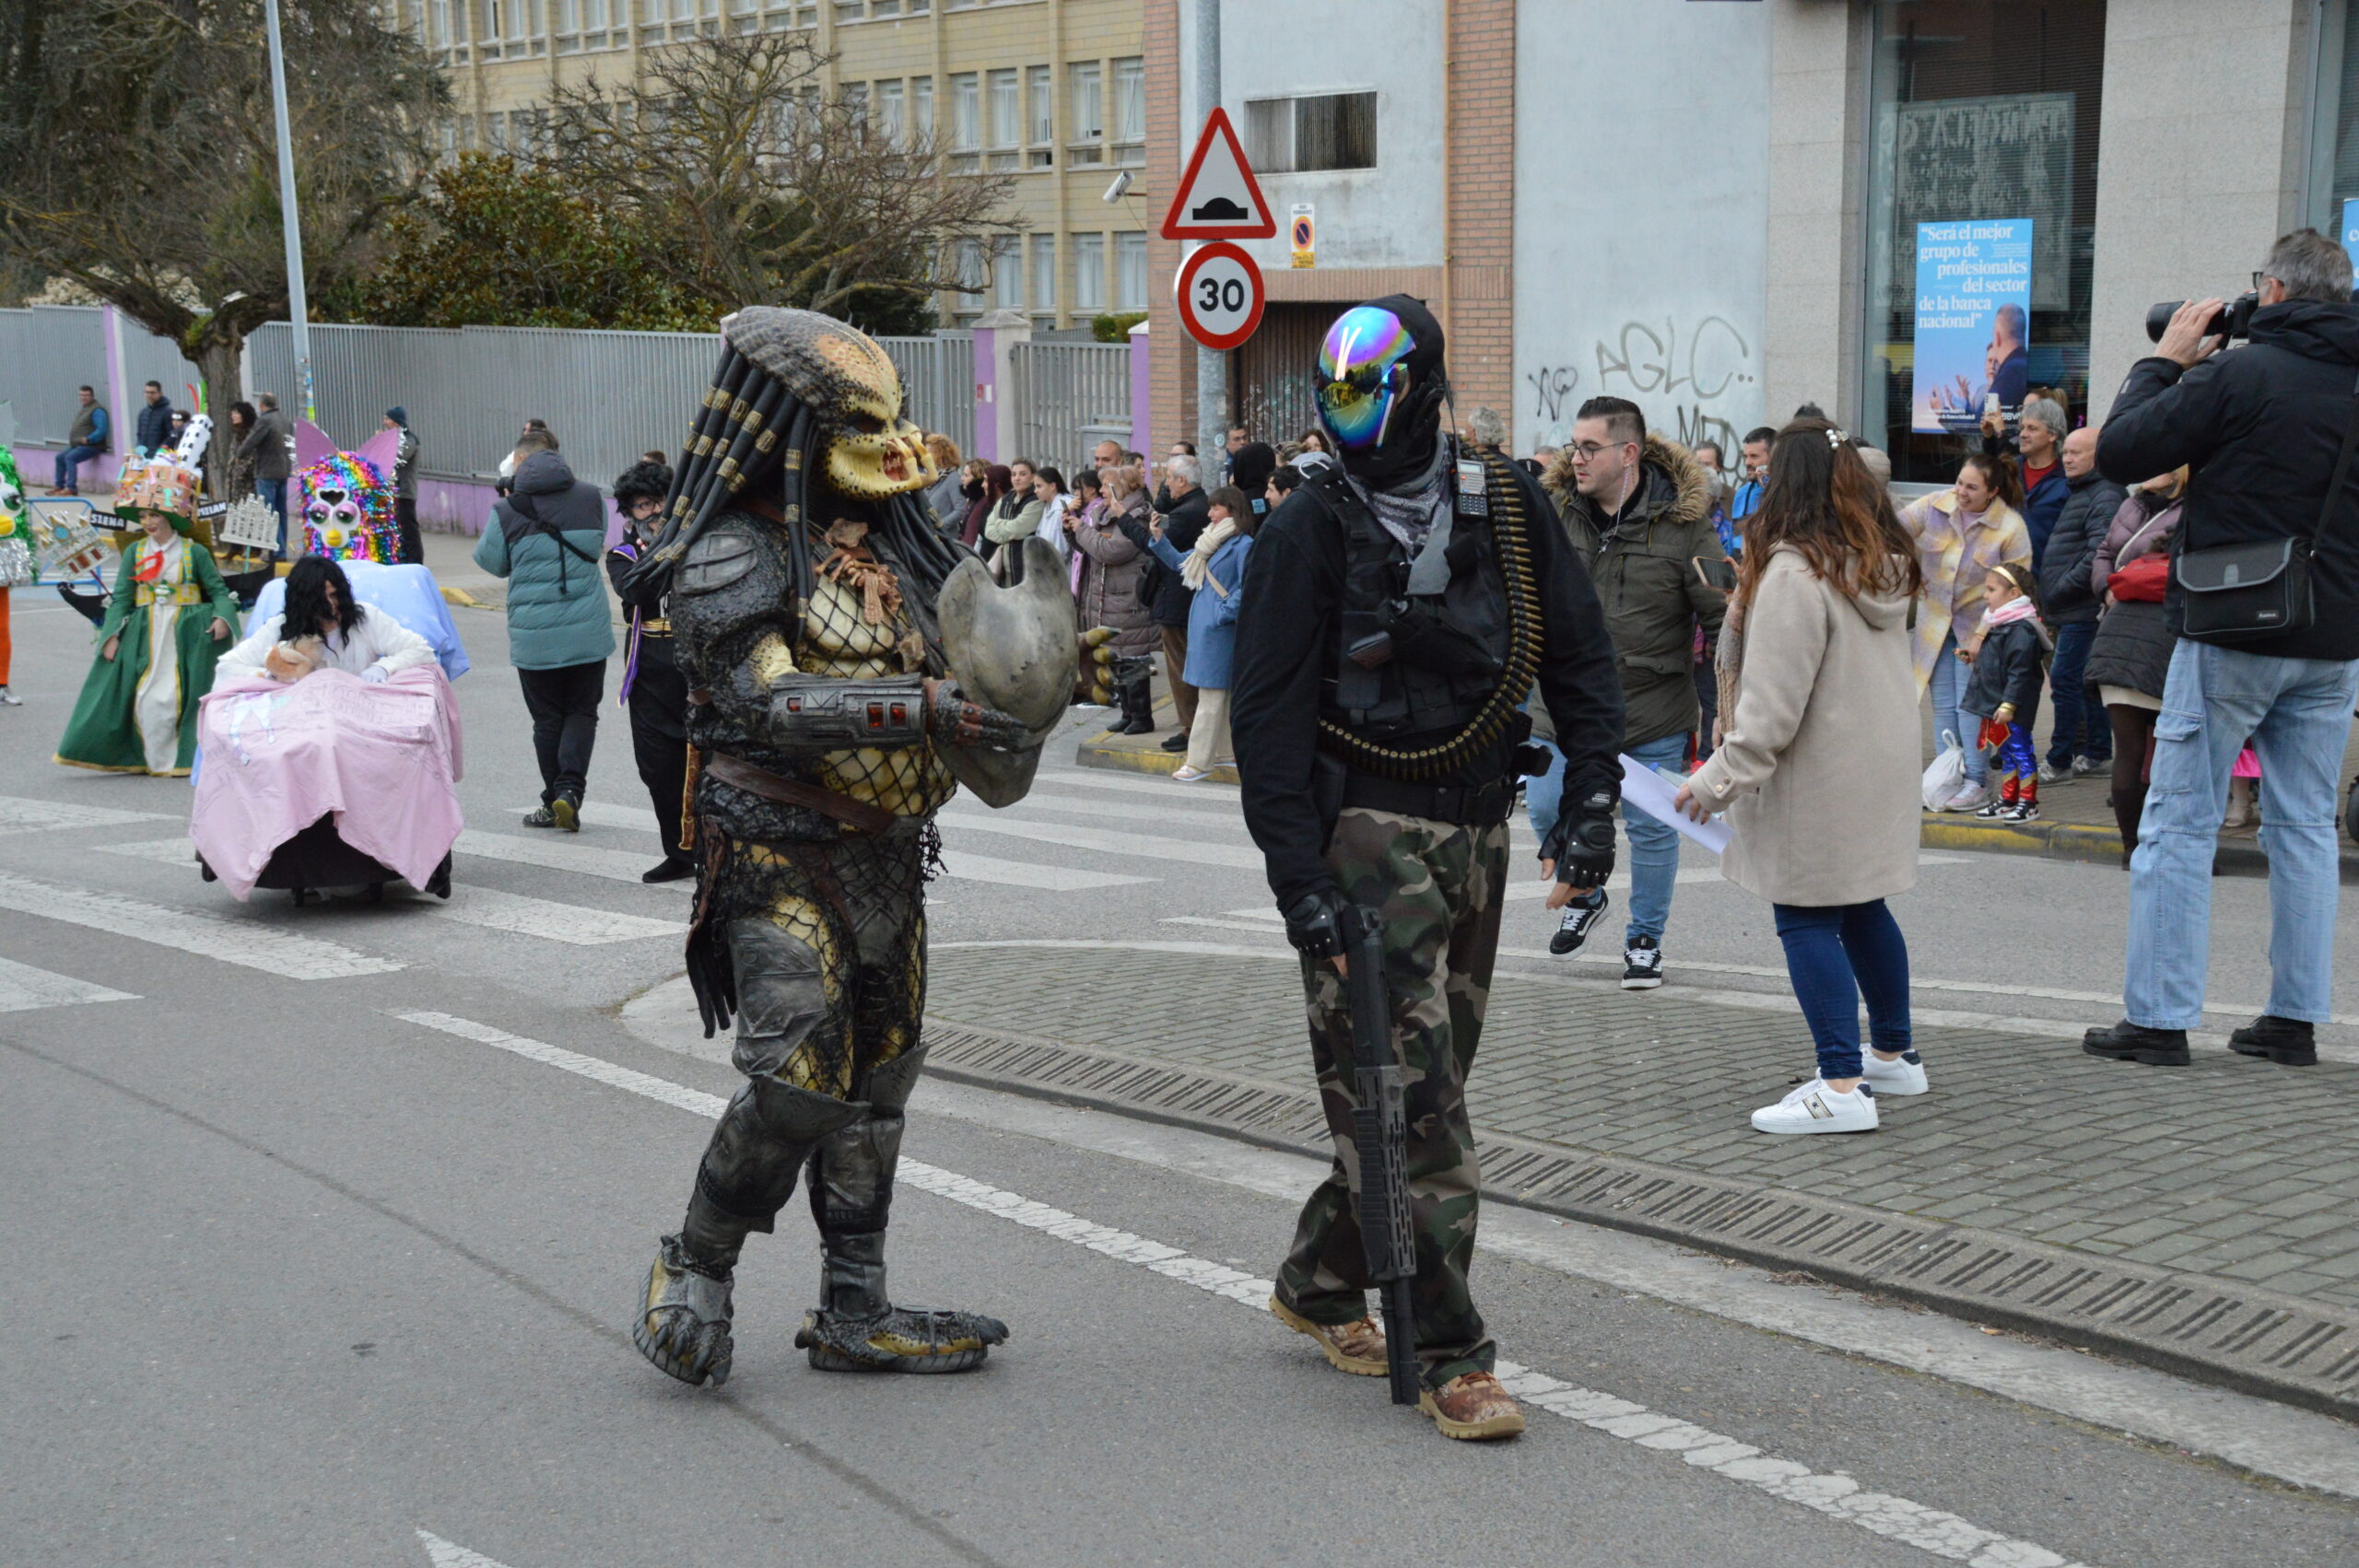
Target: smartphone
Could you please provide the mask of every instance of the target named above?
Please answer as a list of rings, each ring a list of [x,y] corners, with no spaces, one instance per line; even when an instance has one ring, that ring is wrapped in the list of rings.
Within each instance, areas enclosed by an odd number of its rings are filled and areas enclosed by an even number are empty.
[[[1985,416],[1998,415],[2002,411],[1999,396],[1993,392],[1987,392],[1984,398],[1982,412]]]
[[[1716,558],[1692,557],[1692,564],[1701,582],[1706,586],[1726,593],[1733,593],[1739,586],[1734,564],[1725,557]]]

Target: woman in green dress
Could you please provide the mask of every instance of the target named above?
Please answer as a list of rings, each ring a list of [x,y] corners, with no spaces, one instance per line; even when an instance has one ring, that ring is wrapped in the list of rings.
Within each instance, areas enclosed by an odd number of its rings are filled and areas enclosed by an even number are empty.
[[[127,466],[116,497],[116,515],[138,522],[142,535],[125,550],[100,632],[100,645],[54,758],[60,763],[106,771],[187,776],[196,750],[198,702],[212,685],[217,660],[237,639],[238,610],[209,550],[188,536],[194,522],[198,483],[195,472],[170,457]]]

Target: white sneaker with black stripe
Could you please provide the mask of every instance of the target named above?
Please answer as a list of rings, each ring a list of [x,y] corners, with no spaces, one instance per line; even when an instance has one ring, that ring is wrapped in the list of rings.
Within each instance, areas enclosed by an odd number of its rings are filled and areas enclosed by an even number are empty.
[[[1777,1104],[1755,1110],[1750,1119],[1755,1129],[1770,1134],[1801,1134],[1876,1131],[1879,1120],[1873,1091],[1863,1082],[1846,1093],[1835,1092],[1821,1079],[1815,1078],[1796,1087]]]
[[[1928,1093],[1930,1086],[1920,1054],[1913,1048],[1903,1053],[1898,1059],[1888,1061],[1879,1057],[1871,1049],[1862,1051],[1862,1075],[1879,1095],[1912,1096]]]
[[[1663,979],[1662,958],[1658,940],[1649,937],[1638,937],[1625,943],[1625,968],[1620,983],[1624,990],[1641,990],[1660,988]]]

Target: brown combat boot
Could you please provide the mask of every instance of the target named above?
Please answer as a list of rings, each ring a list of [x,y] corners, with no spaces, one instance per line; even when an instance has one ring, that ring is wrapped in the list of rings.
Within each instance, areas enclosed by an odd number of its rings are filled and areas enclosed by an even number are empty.
[[[1517,1405],[1491,1373],[1476,1372],[1455,1377],[1438,1391],[1428,1389],[1420,1394],[1419,1410],[1434,1419],[1441,1433],[1455,1440],[1482,1441],[1519,1436],[1525,1431],[1525,1422]]]
[[[1273,1294],[1268,1305],[1273,1315],[1285,1326],[1315,1340],[1331,1364],[1337,1369],[1356,1375],[1383,1375],[1388,1372],[1386,1338],[1372,1317],[1366,1316],[1352,1323],[1334,1327],[1315,1324],[1288,1308]]]

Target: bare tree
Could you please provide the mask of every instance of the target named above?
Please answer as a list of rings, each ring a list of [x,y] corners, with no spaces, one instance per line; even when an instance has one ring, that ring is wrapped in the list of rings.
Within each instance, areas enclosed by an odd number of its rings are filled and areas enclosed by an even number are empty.
[[[217,409],[241,396],[240,357],[248,333],[288,310],[264,25],[260,0],[0,0],[0,71],[15,88],[0,98],[0,257],[42,275],[66,277],[178,345],[200,368]],[[366,267],[379,225],[425,166],[427,130],[449,99],[440,76],[407,39],[384,28],[372,0],[283,0],[289,110],[309,288],[321,296]]]
[[[1002,209],[1013,188],[1007,177],[948,176],[932,136],[875,126],[864,103],[823,99],[824,57],[800,34],[730,35],[666,49],[650,56],[644,79],[614,97],[595,80],[555,91],[552,111],[552,161],[581,188],[629,205],[667,241],[655,259],[675,287],[723,311],[749,303],[792,305],[860,319],[920,308],[938,289],[980,292],[953,264],[958,248],[1016,230]]]

